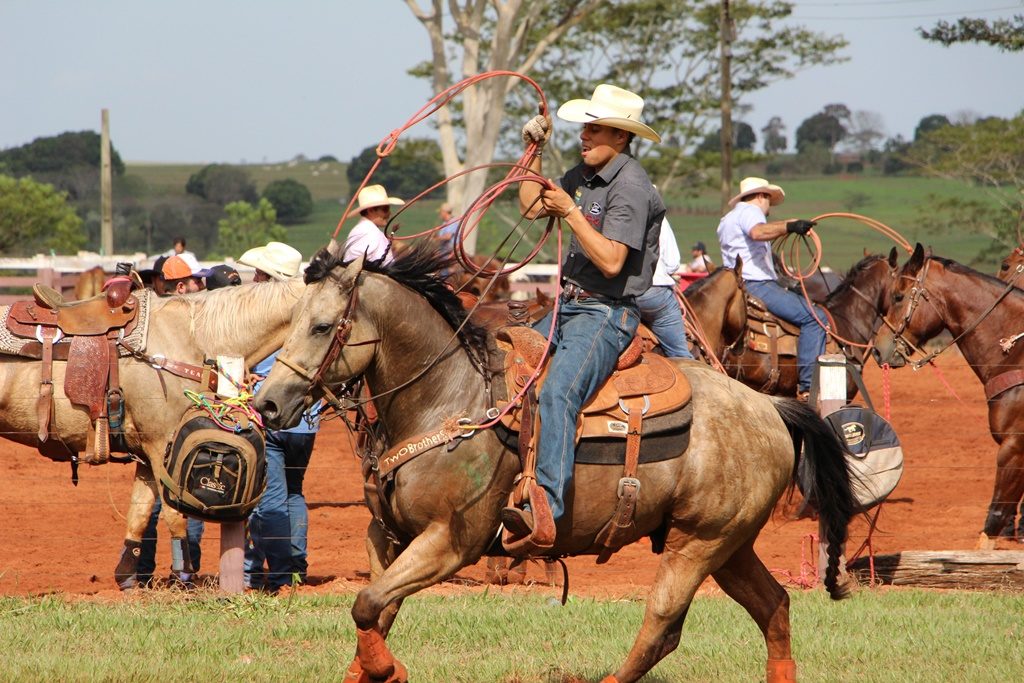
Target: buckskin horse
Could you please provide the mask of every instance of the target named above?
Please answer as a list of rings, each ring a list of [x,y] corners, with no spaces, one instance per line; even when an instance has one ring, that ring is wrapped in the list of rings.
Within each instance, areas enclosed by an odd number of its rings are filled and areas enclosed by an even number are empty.
[[[408,253],[385,268],[358,259],[345,265],[334,241],[314,258],[306,272],[307,288],[293,322],[292,331],[254,403],[272,429],[296,423],[305,403],[323,389],[362,377],[372,392],[388,454],[421,452],[380,483],[371,471],[383,476],[386,459],[378,450],[363,454],[373,520],[367,532],[372,582],[357,595],[352,612],[357,631],[357,649],[345,681],[408,681],[408,674],[384,641],[403,600],[492,552],[503,553],[496,543],[501,513],[521,467],[517,453],[497,428],[451,434],[459,419],[478,424],[495,406],[489,390],[505,378],[493,376],[492,337],[467,323],[460,302],[433,273],[442,267],[430,253]],[[815,413],[794,400],[763,396],[696,361],[663,361],[682,370],[693,391],[685,431],[672,438],[667,459],[640,465],[636,475],[642,490],[625,543],[651,536],[662,563],[651,591],[643,624],[626,662],[604,681],[635,682],[678,645],[685,616],[697,588],[709,575],[755,619],[767,643],[769,682],[793,681],[787,594],[756,555],[753,542],[782,494],[796,479],[826,525],[830,551],[824,585],[835,600],[845,596],[847,586],[838,581],[838,553],[851,511],[850,480],[836,436]],[[599,554],[594,538],[611,518],[622,473],[620,466],[578,464],[551,556]],[[445,447],[420,450],[440,441]]]
[[[887,258],[880,255],[866,255],[850,269],[839,285],[826,296],[821,306],[827,310],[834,324],[835,342],[850,364],[861,368],[866,360],[868,344],[881,324],[888,305],[888,296],[897,264],[897,252],[894,246]],[[760,391],[781,396],[795,396],[797,385],[796,343],[797,327],[748,308],[748,331],[746,343],[739,346],[739,353],[728,354],[727,368],[731,376]],[[851,399],[858,393],[856,385],[850,382],[847,397]]]
[[[115,364],[124,406],[123,429],[124,452],[137,462],[124,548],[114,576],[122,589],[135,586],[138,544],[149,519],[157,491],[152,463],[161,463],[178,421],[191,403],[183,392],[204,390],[199,383],[204,359],[220,354],[244,356],[247,368],[280,347],[288,330],[293,309],[305,285],[298,278],[284,283],[270,282],[160,299],[145,289],[131,293],[139,308],[145,308],[139,345],[130,334],[123,340],[142,354],[122,356]],[[0,358],[0,430],[6,438],[33,447],[54,460],[78,462],[82,453],[94,450],[86,438],[93,430],[93,418],[88,409],[70,402],[67,388],[90,380],[89,368],[78,367],[68,373],[67,348],[78,338],[66,330],[70,336],[53,346],[52,377],[52,416],[42,430],[47,439],[41,443],[38,394],[44,367],[42,361],[11,354],[9,348]],[[190,574],[184,518],[165,504],[161,515],[186,557],[181,570]],[[48,303],[32,302],[32,313],[44,321],[47,306],[62,307],[60,300]],[[75,321],[76,325],[107,325],[101,321]],[[108,307],[102,296],[93,301],[103,309]],[[72,309],[91,302],[71,303]],[[67,375],[79,376],[68,385]],[[0,307],[6,320],[9,308]],[[4,328],[8,342],[15,341]],[[178,376],[176,370],[196,379]]]
[[[1024,265],[1018,266],[1015,272],[1017,279],[1006,283],[951,260],[933,256],[918,243],[912,256],[899,272],[891,294],[891,305],[887,317],[890,327],[882,327],[874,340],[877,363],[900,367],[907,365],[912,352],[947,329],[968,363],[984,386],[988,407],[990,433],[999,446],[994,490],[983,529],[982,545],[988,545],[997,536],[1013,536],[1018,505],[1024,497],[1024,334],[1024,291],[1012,285],[1017,281],[1024,281]],[[947,347],[913,363],[917,368],[923,365]],[[1017,530],[1017,541],[1024,541],[1024,523]]]

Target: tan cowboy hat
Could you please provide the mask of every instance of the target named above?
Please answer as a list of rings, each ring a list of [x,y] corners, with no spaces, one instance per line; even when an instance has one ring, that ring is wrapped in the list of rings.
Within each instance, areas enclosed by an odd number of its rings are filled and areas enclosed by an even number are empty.
[[[360,213],[365,210],[385,205],[400,206],[405,204],[404,200],[394,197],[389,197],[386,190],[383,185],[378,184],[365,186],[357,195],[357,206],[353,213]]]
[[[287,244],[271,241],[266,246],[249,249],[238,259],[238,263],[255,268],[266,273],[276,280],[287,280],[297,275],[301,266],[302,258],[301,253]]]
[[[645,100],[631,92],[610,84],[600,84],[595,89],[591,99],[577,99],[568,101],[561,105],[557,111],[557,116],[566,121],[577,123],[596,123],[632,132],[646,139],[661,143],[660,135],[640,120]]]
[[[728,205],[731,207],[751,194],[766,193],[770,195],[770,206],[775,206],[783,203],[785,196],[783,189],[779,186],[769,183],[766,179],[755,177],[746,177],[740,183],[740,191],[737,195],[730,199]]]

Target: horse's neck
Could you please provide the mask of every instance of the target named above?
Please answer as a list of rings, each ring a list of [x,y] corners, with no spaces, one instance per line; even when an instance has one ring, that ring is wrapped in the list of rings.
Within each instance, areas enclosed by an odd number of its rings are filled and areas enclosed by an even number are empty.
[[[382,421],[392,440],[435,429],[448,419],[462,417],[481,419],[490,399],[486,394],[484,381],[451,327],[423,297],[394,282],[385,282],[374,278],[363,285],[361,299],[375,321],[381,341],[373,362],[366,372],[367,382]]]
[[[920,302],[918,306],[934,306],[953,338],[957,340],[957,346],[978,377],[984,382],[1004,371],[1011,360],[1002,351],[998,340],[1024,330],[1024,292],[1012,288],[993,310],[988,310],[999,296],[1004,294],[1006,287],[1000,282],[994,282],[974,274],[957,272],[943,267],[940,289],[927,286],[929,300]]]
[[[686,299],[691,305],[699,320],[700,325],[709,342],[714,343],[718,347],[724,346],[723,329],[725,319],[729,312],[732,299],[726,298],[726,294],[719,291],[720,280],[706,285]],[[716,347],[715,352],[720,353],[721,349]]]
[[[838,291],[827,299],[824,305],[832,316],[838,337],[860,344],[867,344],[877,331],[881,324],[882,318],[875,305],[869,300],[877,300],[878,292],[873,289],[867,291],[851,282],[851,286]],[[866,350],[856,347],[850,350],[862,361]],[[860,292],[854,291],[855,286]]]

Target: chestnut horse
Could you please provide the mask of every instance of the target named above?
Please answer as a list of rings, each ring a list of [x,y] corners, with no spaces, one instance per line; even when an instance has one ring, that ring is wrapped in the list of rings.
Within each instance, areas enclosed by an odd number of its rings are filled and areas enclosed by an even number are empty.
[[[75,300],[81,300],[90,298],[101,293],[107,278],[107,276],[102,266],[97,265],[80,273],[74,287],[74,296]]]
[[[244,356],[247,368],[282,346],[294,308],[305,285],[298,278],[287,282],[270,282],[160,299],[145,289],[135,295],[149,297],[149,322],[145,354],[196,365],[219,354]],[[119,377],[125,400],[124,439],[137,464],[127,522],[125,549],[114,575],[122,589],[134,586],[138,558],[135,552],[149,519],[157,491],[151,462],[161,462],[178,421],[190,404],[183,391],[201,389],[197,383],[156,369],[142,360],[129,356],[119,360]],[[40,361],[0,354],[0,430],[7,439],[38,448],[36,406],[41,366]],[[50,425],[51,436],[41,449],[52,459],[65,461],[84,451],[89,422],[88,411],[72,405],[63,392],[66,362],[53,362],[54,415]],[[169,527],[174,544],[180,544],[186,556],[181,572],[192,573],[187,553],[185,518],[164,504],[161,517]]]
[[[652,535],[662,557],[642,626],[626,662],[605,681],[636,682],[678,645],[689,605],[698,587],[709,574],[754,617],[767,642],[769,682],[793,680],[787,595],[755,553],[753,543],[781,496],[797,479],[826,526],[830,547],[825,585],[833,599],[844,597],[847,587],[838,583],[838,553],[853,506],[849,476],[836,435],[812,410],[793,400],[763,396],[698,362],[675,360],[693,388],[688,446],[680,442],[678,457],[638,466],[642,490],[628,535],[630,543]],[[359,259],[344,265],[336,242],[313,258],[306,272],[307,285],[288,339],[254,403],[272,429],[296,423],[310,394],[362,377],[373,391],[385,448],[415,442],[462,415],[478,425],[493,406],[488,388],[498,363],[485,331],[467,323],[459,299],[433,274],[441,266],[429,252],[407,254],[384,269]],[[404,598],[441,581],[495,550],[501,514],[520,468],[519,458],[494,429],[478,429],[404,463],[368,502],[379,510],[368,531],[372,583],[358,594],[352,610],[359,641],[346,681],[408,681],[408,674],[384,641]],[[613,513],[622,467],[578,464],[551,556],[596,555],[595,537]],[[367,455],[364,465],[376,468],[377,455]]]
[[[983,531],[987,537],[1012,536],[1018,506],[1024,496],[1024,333],[1024,290],[951,260],[933,256],[918,244],[912,256],[900,271],[893,287],[887,320],[892,327],[882,327],[875,340],[877,363],[900,367],[906,365],[913,351],[948,329],[962,354],[985,387],[991,436],[999,445],[994,489]],[[938,354],[934,352],[913,364],[919,367]],[[1018,540],[1024,541],[1024,524],[1016,530]]]
[[[999,271],[996,273],[997,278],[1005,282],[1009,281],[1014,275],[1018,266],[1024,263],[1024,245],[1019,245],[1013,249],[1007,257],[1001,262]],[[1014,282],[1015,286],[1020,287],[1024,287],[1024,283],[1017,277]]]
[[[695,316],[685,316],[688,325],[687,334],[690,342],[696,349],[695,357],[715,365],[708,356],[712,354],[719,363],[723,362],[728,349],[743,341],[747,323],[743,284],[741,274],[742,262],[739,258],[736,269],[718,267],[706,277],[693,282],[682,292],[684,308],[690,308]],[[699,339],[692,328],[698,325],[704,340]],[[712,347],[704,348],[704,341]]]
[[[888,304],[888,296],[897,264],[897,252],[894,246],[887,258],[880,255],[867,255],[851,268],[840,284],[828,294],[821,306],[829,312],[834,323],[837,343],[849,362],[858,368],[862,367],[866,359],[868,344],[881,324]],[[742,345],[739,355],[729,355],[729,374],[747,385],[760,390],[769,387],[772,364],[771,355]],[[796,396],[798,370],[795,356],[780,356],[778,360],[779,376],[772,391],[775,395]],[[848,398],[852,399],[858,393],[855,383],[849,382]]]

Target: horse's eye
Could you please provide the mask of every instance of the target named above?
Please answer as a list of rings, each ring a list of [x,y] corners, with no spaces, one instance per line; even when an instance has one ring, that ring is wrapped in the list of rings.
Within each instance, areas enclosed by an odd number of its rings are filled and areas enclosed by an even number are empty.
[[[898,303],[902,302],[904,298],[904,294],[900,293],[894,293],[893,297],[894,303]]]
[[[1005,262],[1001,264],[1001,270],[1005,271],[1009,270],[1009,263]]]
[[[330,332],[333,326],[331,323],[320,323],[313,326],[312,330],[312,334],[317,335],[322,335],[326,334]]]

